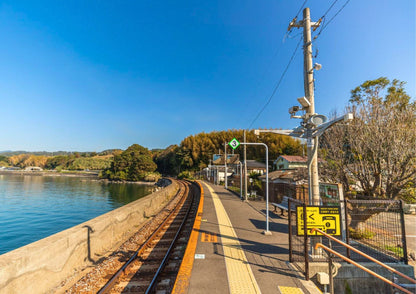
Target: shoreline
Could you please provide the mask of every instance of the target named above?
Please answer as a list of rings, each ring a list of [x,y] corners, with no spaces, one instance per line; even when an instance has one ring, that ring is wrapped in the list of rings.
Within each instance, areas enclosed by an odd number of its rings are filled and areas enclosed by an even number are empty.
[[[81,177],[94,178],[98,179],[98,172],[74,172],[68,171],[68,172],[46,171],[34,171],[16,170],[10,171],[12,170],[0,170],[0,175],[2,174],[15,175],[20,175],[41,176],[58,176],[77,177]]]
[[[152,186],[156,184],[156,182],[152,182],[138,181],[134,182],[126,181],[114,181],[106,179],[100,179],[98,176],[99,172],[89,172],[79,171],[81,172],[73,171],[58,172],[56,171],[38,171],[12,170],[14,171],[6,170],[0,170],[0,175],[10,175],[33,176],[38,176],[61,177],[77,177],[110,184],[130,184],[147,185]]]

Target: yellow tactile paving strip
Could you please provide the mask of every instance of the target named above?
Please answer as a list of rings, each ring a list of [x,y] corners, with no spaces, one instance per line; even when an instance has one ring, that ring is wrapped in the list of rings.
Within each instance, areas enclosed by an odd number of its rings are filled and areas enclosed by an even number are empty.
[[[300,288],[294,287],[290,287],[278,286],[279,290],[280,290],[281,294],[304,294],[304,293]]]
[[[198,239],[199,232],[202,215],[203,212],[204,194],[202,186],[199,182],[197,182],[200,187],[201,192],[200,199],[196,219],[195,218],[193,229],[190,236],[178,274],[173,288],[172,293],[178,294],[181,293],[187,293],[194,260],[195,252]]]
[[[227,272],[230,294],[261,293],[261,292],[242,248],[222,203],[218,196],[211,187],[207,186],[212,196],[217,216],[225,260]]]

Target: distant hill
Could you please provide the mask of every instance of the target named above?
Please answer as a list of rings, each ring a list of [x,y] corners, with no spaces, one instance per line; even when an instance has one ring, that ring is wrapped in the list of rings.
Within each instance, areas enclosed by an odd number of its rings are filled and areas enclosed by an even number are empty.
[[[120,149],[109,149],[102,151],[98,153],[101,156],[110,155],[114,153],[115,152],[121,152],[124,150]]]
[[[7,157],[23,154],[28,154],[39,155],[48,156],[65,155],[69,155],[74,153],[76,152],[60,151],[53,152],[41,151],[35,151],[31,152],[27,151],[12,151],[8,150],[6,151],[0,151],[0,154],[4,156],[9,156]],[[86,152],[79,152],[81,154]]]
[[[101,156],[110,155],[111,155],[115,152],[121,152],[124,150],[118,149],[109,149],[99,152],[82,152],[72,151],[74,152],[66,151],[56,151],[52,152],[44,151],[14,151],[10,150],[0,151],[0,155],[9,157],[22,154],[28,154],[40,156],[53,156],[64,155],[68,156],[74,154],[84,155],[89,156],[94,156],[97,154]]]

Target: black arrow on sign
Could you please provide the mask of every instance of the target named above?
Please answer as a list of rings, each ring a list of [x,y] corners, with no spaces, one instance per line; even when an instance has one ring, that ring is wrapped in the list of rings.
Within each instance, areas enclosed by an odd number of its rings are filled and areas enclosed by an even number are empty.
[[[309,215],[309,219],[310,217],[313,221],[314,219],[312,216],[315,214],[310,214],[312,215]]]

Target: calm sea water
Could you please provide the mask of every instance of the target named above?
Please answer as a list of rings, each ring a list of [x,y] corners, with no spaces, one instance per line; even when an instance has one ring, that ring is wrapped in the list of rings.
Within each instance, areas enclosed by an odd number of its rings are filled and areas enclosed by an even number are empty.
[[[86,221],[140,198],[151,193],[153,187],[134,184],[108,184],[81,178],[61,177],[24,176],[12,175],[0,175],[0,254],[5,253]]]

